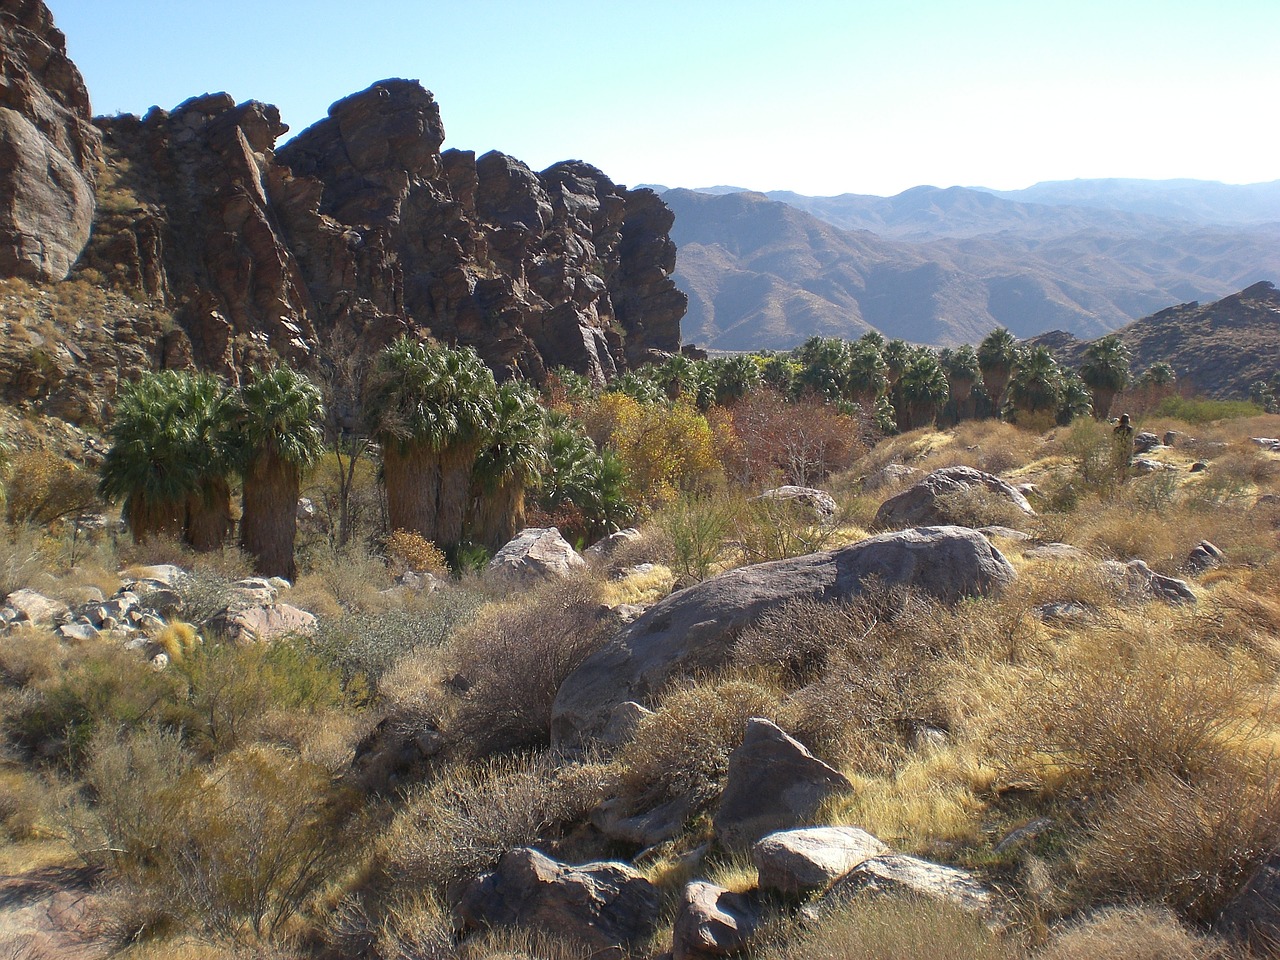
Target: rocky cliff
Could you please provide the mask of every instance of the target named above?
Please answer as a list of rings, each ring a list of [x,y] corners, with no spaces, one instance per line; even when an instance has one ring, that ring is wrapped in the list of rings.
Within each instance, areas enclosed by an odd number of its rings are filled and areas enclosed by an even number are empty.
[[[303,366],[329,331],[341,326],[375,346],[406,330],[421,330],[447,342],[473,346],[501,374],[538,378],[560,363],[601,380],[655,350],[677,350],[685,300],[668,277],[674,266],[670,213],[652,192],[624,190],[585,162],[563,162],[539,174],[507,155],[441,150],[445,132],[433,96],[414,80],[387,80],[332,105],[328,116],[276,152],[276,140],[287,130],[274,107],[253,101],[237,105],[226,93],[201,96],[168,111],[100,120],[113,193],[104,200],[84,266],[171,305],[198,364],[233,376],[264,346]]]
[[[138,347],[158,365],[211,368],[234,380],[270,350],[305,369],[337,332],[346,343],[376,348],[406,331],[476,348],[501,377],[541,379],[549,368],[563,364],[601,381],[657,352],[678,351],[686,299],[670,278],[675,262],[671,212],[651,190],[626,190],[590,164],[566,160],[538,174],[511,156],[441,149],[446,134],[434,96],[414,80],[389,79],[333,104],[326,118],[276,150],[287,128],[272,105],[216,93],[193,98],[172,109],[90,120],[88,95],[45,6],[35,0],[0,0],[0,65],[0,280],[58,281],[69,275],[95,288],[128,295],[134,306],[123,312],[157,317]],[[55,287],[0,290],[0,371],[63,365],[52,377],[9,377],[0,390],[10,402],[101,411],[103,398],[60,396],[74,384],[111,384],[137,371],[115,364],[110,351],[75,349],[95,331],[62,329],[47,302],[62,297]],[[44,324],[34,348],[27,334],[36,315]]]
[[[53,24],[52,16],[40,0],[4,0],[0,5],[0,277],[15,276],[40,280],[60,280],[66,277],[88,240],[94,211],[94,181],[101,140],[90,122],[89,98],[79,71],[67,57],[64,36]]]

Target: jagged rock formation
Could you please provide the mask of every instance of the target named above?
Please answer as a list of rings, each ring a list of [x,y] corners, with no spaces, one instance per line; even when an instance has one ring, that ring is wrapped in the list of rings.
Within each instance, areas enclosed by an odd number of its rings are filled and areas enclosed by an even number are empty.
[[[101,120],[115,190],[101,215],[85,265],[172,305],[198,364],[235,376],[264,345],[302,366],[330,329],[343,326],[369,345],[385,343],[404,330],[420,329],[448,342],[474,346],[500,374],[541,378],[548,367],[563,364],[602,380],[653,351],[676,351],[685,301],[670,279],[676,251],[668,236],[673,217],[652,191],[626,191],[589,164],[568,160],[538,174],[510,156],[441,149],[445,133],[434,97],[416,81],[392,79],[334,103],[328,116],[276,152],[275,142],[287,130],[274,107],[253,101],[237,105],[227,93],[195,97],[172,110]]]
[[[63,280],[87,243],[94,212],[94,184],[100,146],[99,132],[92,126],[88,94],[79,71],[66,55],[65,37],[54,25],[51,13],[39,0],[5,0],[0,6],[0,275],[42,280]]]

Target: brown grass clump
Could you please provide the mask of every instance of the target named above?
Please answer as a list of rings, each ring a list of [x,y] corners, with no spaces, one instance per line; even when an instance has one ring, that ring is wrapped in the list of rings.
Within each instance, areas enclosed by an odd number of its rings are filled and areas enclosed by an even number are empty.
[[[1193,932],[1182,925],[1167,910],[1138,906],[1106,909],[1069,926],[1057,934],[1049,944],[1034,955],[1034,960],[1228,960],[1232,955],[1221,943]]]
[[[416,572],[427,572],[439,577],[449,577],[449,570],[447,560],[443,552],[434,544],[419,533],[405,530],[395,530],[386,538],[385,549],[394,569],[398,567],[398,572],[409,570]]]
[[[982,918],[940,901],[884,897],[850,902],[824,914],[821,921],[807,928],[788,927],[774,933],[775,943],[753,955],[762,960],[933,960],[1012,960],[1020,954],[1016,944],[993,931]]]
[[[1041,435],[994,419],[964,421],[946,434],[950,442],[932,449],[917,465],[926,472],[950,466],[964,465],[995,475],[1011,473],[1029,464],[1041,454],[1044,441]]]
[[[771,688],[745,680],[721,680],[686,686],[668,694],[654,713],[641,719],[631,741],[623,747],[618,757],[624,788],[640,810],[683,797],[692,801],[695,809],[709,803],[718,794],[727,771],[729,754],[741,743],[747,719],[754,716],[771,717],[777,709],[777,695]]]
[[[604,799],[612,781],[604,768],[563,766],[543,755],[452,765],[430,784],[412,789],[377,845],[377,866],[393,886],[408,889],[424,886],[441,894],[492,865],[503,852],[517,846],[534,845],[555,835],[561,826],[578,819]]]

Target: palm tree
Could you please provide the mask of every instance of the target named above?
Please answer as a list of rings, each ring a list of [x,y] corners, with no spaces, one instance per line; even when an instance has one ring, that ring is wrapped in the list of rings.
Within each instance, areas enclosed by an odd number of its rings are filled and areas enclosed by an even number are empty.
[[[811,392],[828,400],[838,400],[845,394],[849,371],[850,357],[849,344],[837,338],[826,338],[814,336],[794,351],[794,356],[803,366],[794,379],[795,389],[799,392]]]
[[[1092,410],[1091,392],[1078,375],[1072,370],[1062,370],[1059,405],[1056,418],[1059,425],[1070,425],[1077,417],[1089,415]]]
[[[1032,414],[1044,411],[1057,411],[1060,402],[1062,389],[1062,374],[1050,352],[1045,347],[1037,347],[1031,350],[1020,350],[1016,356],[1008,385],[1009,401],[1015,409],[1022,413]]]
[[[525,523],[525,491],[542,476],[547,466],[544,414],[532,390],[522,384],[512,382],[501,385],[497,393],[492,433],[487,444],[476,457],[472,480],[473,499],[469,538],[495,551],[509,541]]]
[[[752,357],[743,355],[730,358],[713,360],[709,365],[715,374],[714,383],[715,396],[714,402],[722,406],[730,406],[744,397],[761,383],[761,370]]]
[[[285,366],[264,374],[257,374],[241,388],[238,427],[243,453],[242,468],[243,484],[240,546],[254,557],[256,571],[263,576],[278,576],[293,580],[297,574],[294,556],[297,506],[303,470],[315,462],[325,448],[322,428],[323,410],[319,388],[305,376]]]
[[[976,353],[971,345],[965,344],[955,350],[945,349],[940,352],[939,360],[948,379],[949,397],[955,408],[955,417],[957,422],[966,417],[966,413],[970,408],[974,388],[981,376],[981,371]]]
[[[1094,419],[1107,419],[1114,397],[1128,384],[1129,376],[1130,352],[1118,334],[1109,334],[1091,343],[1086,350],[1084,362],[1079,370],[1081,378],[1091,391]]]
[[[158,534],[179,537],[198,549],[211,549],[223,543],[231,528],[229,475],[232,467],[232,396],[223,383],[211,375],[166,371],[146,374],[121,388],[112,425],[107,431],[113,443],[103,463],[100,492],[108,498],[124,497],[124,514],[135,542],[141,543]]]
[[[860,404],[866,409],[873,407],[877,398],[881,396],[888,387],[887,366],[881,354],[880,346],[866,335],[850,346],[846,390],[847,398]]]
[[[1000,416],[1005,391],[1008,386],[1014,363],[1016,347],[1016,340],[1008,330],[997,326],[979,345],[976,354],[985,391],[991,403],[996,416]]]
[[[375,425],[374,434],[382,448],[389,528],[416,532],[442,546],[454,546],[460,539],[468,497],[472,467],[493,420],[496,385],[491,373],[472,348],[454,349],[431,345],[402,335],[377,357],[368,401]]]
[[[1163,387],[1173,384],[1176,379],[1176,374],[1171,365],[1166,362],[1161,361],[1151,364],[1142,374],[1137,381],[1140,386]]]
[[[949,390],[948,379],[936,354],[927,348],[921,347],[913,351],[899,379],[897,386],[902,398],[905,421],[899,423],[900,429],[907,430],[933,423],[938,412],[947,400]]]

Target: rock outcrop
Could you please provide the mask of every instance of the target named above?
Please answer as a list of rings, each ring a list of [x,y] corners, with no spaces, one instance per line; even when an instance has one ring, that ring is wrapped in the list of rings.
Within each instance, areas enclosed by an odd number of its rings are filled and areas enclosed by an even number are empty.
[[[64,279],[88,242],[95,209],[94,187],[100,152],[100,135],[92,125],[89,98],[82,77],[66,53],[65,37],[54,25],[52,16],[41,0],[9,0],[0,9],[0,200],[0,276],[14,276],[44,281]]]
[[[890,853],[889,848],[872,834],[855,827],[814,827],[775,832],[760,839],[752,849],[752,859],[758,869],[759,887],[794,896],[825,888],[837,879],[867,860]]]
[[[768,611],[798,598],[838,602],[860,593],[869,579],[886,588],[903,586],[944,600],[989,593],[1012,581],[1017,576],[1005,557],[978,532],[964,528],[947,526],[919,528],[876,536],[842,549],[735,569],[675,593],[646,611],[602,648],[587,658],[562,684],[553,707],[552,736],[557,745],[572,746],[594,739],[604,729],[615,705],[631,699],[644,704],[675,677],[713,670],[725,663],[740,632]]]
[[[414,80],[389,79],[332,104],[328,116],[275,152],[276,140],[287,131],[275,107],[254,101],[238,104],[226,93],[198,96],[171,110],[101,120],[109,159],[121,172],[115,185],[125,191],[100,220],[86,263],[172,305],[199,364],[233,375],[264,345],[302,365],[335,328],[374,348],[406,330],[427,331],[442,341],[473,346],[499,374],[541,378],[549,368],[563,364],[600,381],[655,351],[677,351],[685,300],[668,277],[674,268],[670,211],[648,190],[628,191],[585,162],[565,161],[538,174],[508,155],[441,149],[446,134],[434,96]]]
[[[987,495],[1007,502],[1013,515],[1034,516],[1034,511],[1023,494],[999,477],[965,466],[953,466],[934,471],[912,486],[887,500],[879,507],[874,522],[876,527],[898,528],[915,525],[952,522],[946,498],[970,490],[982,491]]]

